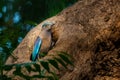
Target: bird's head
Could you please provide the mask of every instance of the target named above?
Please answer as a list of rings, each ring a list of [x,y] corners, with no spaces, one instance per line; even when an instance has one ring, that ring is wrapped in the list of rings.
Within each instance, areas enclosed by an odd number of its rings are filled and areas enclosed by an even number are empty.
[[[50,31],[52,27],[55,23],[51,22],[45,22],[44,24],[43,22],[42,29],[43,30],[45,30]]]

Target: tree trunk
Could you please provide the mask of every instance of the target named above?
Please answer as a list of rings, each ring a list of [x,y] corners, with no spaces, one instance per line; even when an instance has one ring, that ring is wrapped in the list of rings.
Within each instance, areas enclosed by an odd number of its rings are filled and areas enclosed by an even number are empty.
[[[21,63],[26,62],[30,62],[30,57],[33,47],[34,42],[36,38],[39,34],[41,29],[41,25],[45,22],[49,21],[50,22],[55,22],[55,24],[52,28],[52,29],[53,40],[56,42],[54,46],[43,59],[52,58],[50,55],[55,55],[56,57],[56,51],[62,51],[66,52],[71,55],[74,59],[74,69],[66,71],[61,71],[61,73],[60,80],[120,80],[120,0],[80,0],[72,6],[65,9],[60,13],[57,15],[53,17],[48,19],[41,23],[29,32],[24,39],[20,44],[13,52],[12,56],[10,56],[6,62],[6,64]],[[9,73],[6,75],[12,76],[11,72],[7,72]]]

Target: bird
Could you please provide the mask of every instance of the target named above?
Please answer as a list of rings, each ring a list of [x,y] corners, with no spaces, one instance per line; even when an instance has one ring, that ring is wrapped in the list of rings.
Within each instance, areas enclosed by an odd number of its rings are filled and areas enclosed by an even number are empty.
[[[52,36],[51,29],[53,24],[54,26],[54,23],[48,22],[44,23],[43,23],[41,31],[37,38],[36,38],[33,49],[30,60],[35,61],[41,56],[41,53],[46,53],[50,50],[52,43]]]

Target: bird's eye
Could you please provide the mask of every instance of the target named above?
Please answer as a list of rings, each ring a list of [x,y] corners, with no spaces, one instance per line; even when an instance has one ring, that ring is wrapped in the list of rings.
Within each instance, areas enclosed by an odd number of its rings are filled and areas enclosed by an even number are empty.
[[[42,28],[44,28],[48,25],[42,25]]]

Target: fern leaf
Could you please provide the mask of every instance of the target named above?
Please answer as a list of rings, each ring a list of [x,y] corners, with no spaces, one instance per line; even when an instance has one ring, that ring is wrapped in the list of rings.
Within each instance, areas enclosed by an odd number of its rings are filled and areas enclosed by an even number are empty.
[[[55,68],[59,70],[58,63],[54,60],[48,60],[50,64],[54,66]]]

